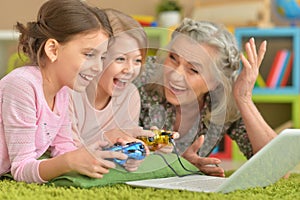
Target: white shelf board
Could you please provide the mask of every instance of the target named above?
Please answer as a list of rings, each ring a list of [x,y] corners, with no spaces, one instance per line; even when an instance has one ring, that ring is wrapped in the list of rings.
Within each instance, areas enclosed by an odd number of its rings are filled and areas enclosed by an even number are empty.
[[[17,40],[19,36],[19,33],[15,31],[11,30],[0,30],[0,40]]]

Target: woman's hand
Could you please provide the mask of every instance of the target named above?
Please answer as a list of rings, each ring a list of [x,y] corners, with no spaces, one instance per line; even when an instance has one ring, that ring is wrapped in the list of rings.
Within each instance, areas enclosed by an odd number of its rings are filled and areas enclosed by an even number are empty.
[[[245,44],[245,48],[247,55],[247,59],[242,53],[241,55],[241,59],[243,64],[243,68],[236,81],[234,85],[234,95],[237,102],[238,103],[240,102],[247,103],[252,100],[252,91],[259,73],[259,68],[265,55],[267,42],[265,41],[262,42],[259,49],[258,54],[257,53],[255,42],[254,38],[252,38]]]
[[[168,153],[172,153],[174,149],[174,146],[171,144],[167,145],[159,144],[157,147],[157,148],[156,152],[168,154]],[[174,135],[174,139],[176,139],[180,137],[178,132],[172,132]],[[154,126],[153,126],[149,129],[152,130],[158,130],[158,127]]]
[[[208,175],[213,176],[225,177],[224,171],[221,167],[217,166],[222,162],[220,160],[216,158],[200,157],[197,153],[198,151],[201,147],[204,141],[204,136],[202,135],[189,147],[186,150],[182,155],[183,159],[184,158],[194,165],[202,172]]]
[[[150,155],[150,151],[146,144],[142,141],[136,138],[136,137],[140,136],[153,137],[154,135],[155,134],[151,131],[147,130],[143,130],[143,128],[141,127],[135,127],[133,128],[119,129],[115,129],[108,131],[104,132],[104,134],[103,136],[105,141],[107,141],[112,145],[116,143],[120,143],[124,145],[127,143],[136,142],[140,142],[144,144],[146,151],[146,155]]]
[[[82,147],[74,151],[66,153],[66,157],[67,161],[69,164],[72,171],[76,171],[84,175],[95,178],[102,178],[104,174],[108,173],[110,168],[115,168],[116,166],[114,162],[109,160],[115,158],[120,159],[122,160],[127,159],[127,155],[124,154],[119,152],[107,151],[103,151],[102,148],[106,146],[107,146],[107,142],[101,141],[99,142],[94,144],[87,147]]]
[[[110,143],[110,145],[112,145],[118,142],[119,139],[123,139],[124,141],[131,142],[142,142],[139,140],[135,138],[139,136],[153,137],[154,135],[153,131],[145,130],[141,127],[134,127],[132,128],[118,129],[114,129],[107,131],[106,130],[103,134],[104,141],[106,141]]]

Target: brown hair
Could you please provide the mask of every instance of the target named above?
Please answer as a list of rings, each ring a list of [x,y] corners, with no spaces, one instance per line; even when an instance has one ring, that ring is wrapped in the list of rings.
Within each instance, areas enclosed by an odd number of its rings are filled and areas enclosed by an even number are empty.
[[[144,63],[146,58],[147,50],[147,45],[148,45],[146,32],[145,32],[143,27],[140,24],[140,23],[130,16],[124,13],[114,9],[108,8],[106,9],[104,9],[104,10],[108,17],[111,26],[113,31],[113,35],[116,36],[121,33],[124,32],[132,38],[136,40],[138,44],[141,51],[142,57],[142,62]]]
[[[49,0],[41,6],[37,16],[37,20],[32,22],[28,22],[26,26],[18,22],[17,21],[16,27],[20,33],[19,42],[19,52],[22,51],[28,56],[33,64],[42,65],[41,61],[44,56],[44,52],[43,49],[46,42],[49,38],[55,39],[60,43],[67,43],[73,36],[101,29],[109,36],[113,34],[106,14],[98,8],[90,6],[79,0]]]

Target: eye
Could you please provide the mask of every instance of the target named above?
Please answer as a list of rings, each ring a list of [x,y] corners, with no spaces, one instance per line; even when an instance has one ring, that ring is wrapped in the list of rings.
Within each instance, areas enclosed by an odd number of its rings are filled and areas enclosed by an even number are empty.
[[[92,52],[88,52],[90,53],[85,53],[84,55],[89,58],[94,57],[96,55]]]
[[[170,59],[176,61],[176,60],[175,56],[171,53],[170,52],[169,57]]]
[[[177,64],[179,63],[178,56],[177,54],[171,53],[170,52],[169,57],[172,63]]]
[[[101,56],[101,61],[105,60],[107,56],[107,53],[105,51]]]
[[[125,57],[120,56],[116,58],[115,61],[120,62],[124,62],[126,60]]]
[[[195,68],[190,68],[191,72],[197,74],[201,73]]]
[[[142,59],[136,59],[135,62],[137,64],[141,64],[142,63]]]

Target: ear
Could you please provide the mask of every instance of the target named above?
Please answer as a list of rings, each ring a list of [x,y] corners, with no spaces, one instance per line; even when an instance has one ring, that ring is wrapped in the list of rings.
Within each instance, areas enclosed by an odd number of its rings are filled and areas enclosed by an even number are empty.
[[[46,54],[48,58],[52,63],[56,61],[58,53],[58,49],[59,43],[58,44],[57,40],[53,39],[48,39],[46,42],[44,47],[45,53]]]

